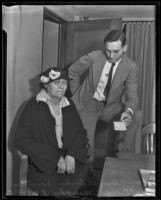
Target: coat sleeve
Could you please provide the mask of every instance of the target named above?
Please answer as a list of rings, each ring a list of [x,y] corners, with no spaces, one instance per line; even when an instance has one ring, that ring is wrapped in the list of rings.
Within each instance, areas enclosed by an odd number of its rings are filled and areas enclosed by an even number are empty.
[[[77,135],[73,138],[72,142],[73,141],[71,145],[68,149],[67,151],[67,155],[69,155],[73,157],[78,161],[82,163],[86,163],[87,159],[87,148],[88,150],[87,146],[88,148],[87,143],[87,138],[85,136],[85,132],[87,131],[82,132],[84,131],[78,131],[74,134]]]
[[[80,117],[78,113],[74,104],[75,103],[71,103],[70,113],[69,111],[68,114],[70,114],[70,120],[69,124],[71,124],[70,129],[70,131],[68,131],[68,135],[65,140],[64,143],[66,147],[66,155],[69,155],[73,157],[78,161],[82,163],[86,163],[87,159],[88,145],[87,145],[88,143],[87,132],[84,128]]]
[[[96,51],[93,51],[88,54],[81,57],[72,64],[69,68],[70,87],[70,88],[72,95],[74,94],[76,90],[80,87],[80,82],[81,76],[91,65],[92,67],[93,60],[94,60],[96,55]]]
[[[23,111],[20,117],[20,119],[15,133],[14,142],[16,149],[29,156],[33,163],[42,171],[49,174],[54,170],[60,157],[61,153],[57,147],[57,149],[52,146],[46,145],[42,143],[40,143],[35,140],[35,136],[33,135],[32,122],[32,116],[31,114],[33,109],[30,101],[26,106]]]
[[[125,82],[125,108],[131,108],[133,111],[135,113],[137,109],[138,105],[138,69],[137,65],[134,64],[130,70],[127,78]]]

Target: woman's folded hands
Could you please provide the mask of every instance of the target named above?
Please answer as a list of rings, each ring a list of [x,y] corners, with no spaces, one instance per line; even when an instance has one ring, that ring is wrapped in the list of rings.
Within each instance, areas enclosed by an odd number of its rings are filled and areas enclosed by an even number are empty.
[[[58,167],[57,173],[58,172],[60,174],[64,174],[66,171],[68,174],[76,172],[75,171],[75,158],[71,156],[67,155],[66,155],[64,159],[62,156],[61,156],[59,160],[57,165]]]

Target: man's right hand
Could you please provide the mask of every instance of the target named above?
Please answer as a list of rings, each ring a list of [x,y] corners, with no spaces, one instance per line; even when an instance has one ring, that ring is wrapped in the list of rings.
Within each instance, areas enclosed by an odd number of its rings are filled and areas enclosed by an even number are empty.
[[[132,120],[132,116],[127,112],[123,112],[121,115],[120,121],[126,122],[124,123],[126,124],[124,125],[129,126],[129,124],[130,124]]]

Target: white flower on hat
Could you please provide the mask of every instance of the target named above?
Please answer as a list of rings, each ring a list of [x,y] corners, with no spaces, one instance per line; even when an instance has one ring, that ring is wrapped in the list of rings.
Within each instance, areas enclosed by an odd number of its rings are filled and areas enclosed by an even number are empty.
[[[46,83],[50,82],[49,81],[49,78],[45,76],[41,76],[40,78],[41,82]]]
[[[53,80],[57,79],[60,75],[60,72],[57,72],[53,70],[51,70],[49,74],[49,77]]]

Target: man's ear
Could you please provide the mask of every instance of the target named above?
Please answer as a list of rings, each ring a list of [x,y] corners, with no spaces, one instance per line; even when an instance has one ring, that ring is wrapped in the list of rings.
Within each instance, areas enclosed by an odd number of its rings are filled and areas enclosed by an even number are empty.
[[[124,45],[123,50],[125,53],[127,50],[128,45]]]

